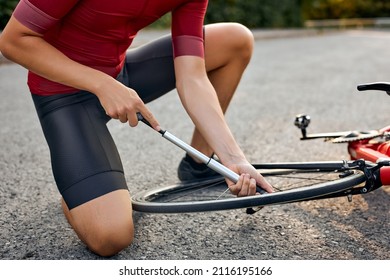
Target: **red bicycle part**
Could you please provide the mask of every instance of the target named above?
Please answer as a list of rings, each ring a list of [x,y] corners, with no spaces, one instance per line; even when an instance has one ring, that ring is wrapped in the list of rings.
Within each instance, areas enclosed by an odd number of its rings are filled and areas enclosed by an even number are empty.
[[[390,158],[390,141],[385,142],[383,143],[369,144],[368,141],[360,141],[358,142],[353,142],[349,143],[348,147],[348,151],[351,156],[351,159],[355,160],[360,159],[364,159],[375,163],[380,159],[386,158]],[[380,170],[380,175],[381,181],[383,185],[390,185],[390,167],[382,167]]]

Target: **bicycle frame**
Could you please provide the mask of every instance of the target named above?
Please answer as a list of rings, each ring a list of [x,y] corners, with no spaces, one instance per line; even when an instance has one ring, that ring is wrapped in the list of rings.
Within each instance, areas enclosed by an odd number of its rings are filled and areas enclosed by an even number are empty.
[[[347,149],[350,156],[352,160],[362,159],[373,162],[377,162],[384,159],[390,159],[390,141],[386,141],[382,143],[370,143],[370,140],[364,140],[360,141],[355,141],[348,143]],[[390,185],[390,167],[384,166],[380,168],[380,179],[382,185]],[[390,131],[390,126],[381,130],[383,131]]]

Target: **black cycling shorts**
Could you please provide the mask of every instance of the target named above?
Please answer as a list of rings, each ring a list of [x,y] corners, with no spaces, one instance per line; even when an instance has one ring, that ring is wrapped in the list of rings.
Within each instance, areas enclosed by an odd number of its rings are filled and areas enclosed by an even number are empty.
[[[106,125],[110,119],[106,114],[97,97],[92,93],[81,91],[76,93],[66,94],[58,94],[50,96],[41,96],[32,94],[33,99],[50,152],[53,173],[57,186],[69,209],[76,207],[93,199],[118,189],[127,189],[122,163],[115,144]],[[175,80],[171,36],[165,36],[141,47],[128,50],[126,62],[122,71],[118,76],[118,80],[136,91],[145,103],[149,102],[161,96],[175,88]]]

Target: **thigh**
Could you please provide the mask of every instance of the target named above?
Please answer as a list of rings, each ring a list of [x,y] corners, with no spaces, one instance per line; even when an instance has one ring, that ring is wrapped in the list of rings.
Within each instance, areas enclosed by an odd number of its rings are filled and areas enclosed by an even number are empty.
[[[50,149],[52,168],[57,186],[69,209],[73,208],[110,192],[120,189],[127,189],[121,160],[115,144],[107,128],[106,124],[109,119],[104,112],[97,98],[92,93],[80,92],[73,94],[63,94],[47,97],[33,96],[44,134]]]
[[[135,90],[144,102],[147,103],[173,90],[176,82],[174,70],[173,57],[172,40],[170,35],[167,35],[142,46],[127,51],[125,64],[117,79],[127,86]]]

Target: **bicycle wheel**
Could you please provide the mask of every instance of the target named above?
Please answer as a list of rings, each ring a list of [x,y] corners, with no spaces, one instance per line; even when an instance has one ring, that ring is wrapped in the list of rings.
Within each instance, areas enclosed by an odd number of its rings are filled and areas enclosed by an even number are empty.
[[[358,170],[346,170],[344,161],[336,162],[276,163],[252,164],[271,184],[274,188],[276,192],[246,197],[237,197],[231,194],[223,177],[216,177],[201,181],[181,183],[135,194],[132,199],[133,207],[135,211],[154,213],[174,213],[215,211],[233,209],[258,207],[275,204],[280,204],[324,198],[334,195],[336,196],[347,195],[351,189],[365,182],[367,177]]]

